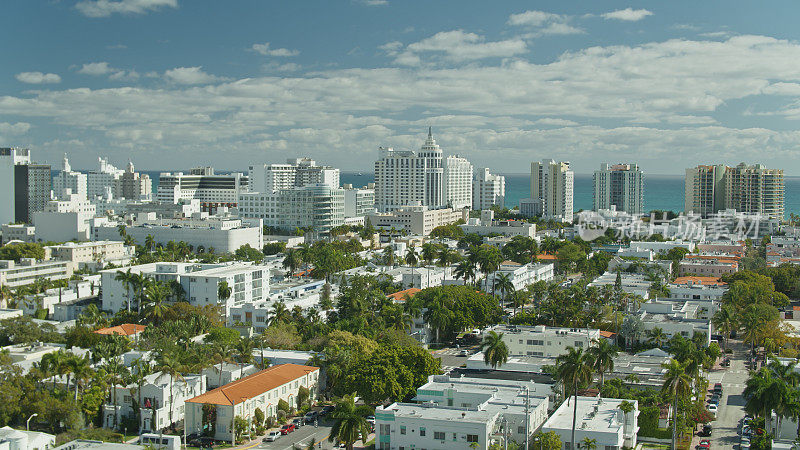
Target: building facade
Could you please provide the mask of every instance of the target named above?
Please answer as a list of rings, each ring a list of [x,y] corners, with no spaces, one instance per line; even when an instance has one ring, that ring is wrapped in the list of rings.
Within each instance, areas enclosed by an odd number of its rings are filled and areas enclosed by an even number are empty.
[[[601,164],[601,169],[595,171],[593,177],[594,188],[593,193],[593,211],[604,209],[613,209],[635,215],[643,214],[644,178],[643,173],[636,164]]]
[[[542,432],[546,433],[551,431],[558,434],[565,450],[572,449],[571,441],[573,421],[575,416],[575,440],[579,443],[588,438],[594,440],[597,449],[614,450],[620,450],[624,448],[635,448],[637,444],[638,422],[638,401],[617,399],[577,396],[577,404],[572,404],[576,400],[564,401],[560,406],[542,426]],[[625,413],[620,408],[620,404],[625,401],[633,406],[632,411]]]
[[[333,188],[340,188],[340,169],[327,166],[318,166],[315,161],[309,158],[288,159],[286,164],[271,164],[251,165],[248,170],[249,184],[249,190],[253,192],[269,193],[278,190],[321,184]]]
[[[501,175],[491,174],[488,168],[480,168],[475,171],[472,183],[473,193],[472,210],[479,210],[488,209],[494,206],[504,207],[505,193],[505,177]]]
[[[156,200],[167,203],[177,203],[195,199],[199,199],[204,210],[214,210],[219,207],[236,207],[240,193],[248,191],[249,178],[241,173],[221,174],[216,174],[213,167],[199,167],[191,169],[189,173],[178,172],[174,173],[165,172],[160,174]]]
[[[742,213],[759,214],[769,218],[782,220],[784,215],[784,201],[785,187],[783,169],[769,169],[760,164],[748,165],[742,163],[734,167],[719,165],[701,165],[686,170],[685,183],[685,202],[684,211],[698,214],[705,218],[722,211],[730,209]]]
[[[503,340],[508,348],[509,356],[534,356],[557,357],[567,352],[566,347],[581,348],[586,351],[592,344],[593,340],[597,341],[601,338],[600,331],[596,329],[547,327],[543,325],[532,326],[499,325],[492,328],[496,332],[503,333]]]
[[[540,162],[531,162],[530,199],[540,202],[541,215],[546,218],[568,222],[572,222],[573,205],[574,174],[570,167],[570,162],[557,162],[548,158]]]
[[[466,159],[456,155],[448,155],[444,160],[444,199],[447,207],[455,209],[471,208],[472,204],[473,188],[472,184],[473,174],[473,165]]]
[[[72,170],[67,155],[64,154],[61,170],[53,179],[53,183],[52,188],[54,197],[59,199],[68,197],[70,193],[75,194],[82,199],[86,199],[88,186],[87,175],[83,173]]]
[[[345,217],[362,217],[369,213],[375,212],[375,193],[374,184],[369,185],[362,188],[353,188],[352,185],[347,184],[343,186],[344,190],[344,213]]]
[[[307,228],[316,234],[327,234],[332,228],[342,225],[344,221],[345,189],[335,188],[322,184],[276,190],[271,192],[249,192],[240,194],[238,211],[241,217],[262,219],[264,225],[283,229],[292,230],[296,228]]]
[[[387,230],[394,229],[416,235],[428,235],[436,227],[450,224],[468,218],[468,210],[464,209],[460,210],[455,210],[448,208],[431,210],[423,206],[407,206],[388,213],[375,213],[367,214],[366,219],[370,220],[371,224],[376,228]]]

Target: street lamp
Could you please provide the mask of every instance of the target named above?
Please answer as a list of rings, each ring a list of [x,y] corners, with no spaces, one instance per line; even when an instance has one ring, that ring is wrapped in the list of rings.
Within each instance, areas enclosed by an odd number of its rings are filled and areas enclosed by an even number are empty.
[[[37,414],[39,413],[34,413],[27,419],[26,424],[26,431],[30,431],[29,426],[29,422],[30,424],[31,419],[39,415]]]

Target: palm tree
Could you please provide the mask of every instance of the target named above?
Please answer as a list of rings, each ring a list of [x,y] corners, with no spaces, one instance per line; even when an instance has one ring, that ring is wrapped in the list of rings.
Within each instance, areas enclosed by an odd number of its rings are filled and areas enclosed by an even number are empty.
[[[685,397],[689,395],[691,387],[691,380],[690,376],[687,372],[687,363],[681,363],[672,358],[668,363],[661,364],[666,371],[664,375],[664,383],[662,387],[662,393],[673,398],[673,411],[672,450],[676,449],[678,408],[678,401],[679,397]]]
[[[236,344],[235,348],[237,356],[240,366],[240,378],[243,377],[243,371],[245,364],[252,362],[253,358],[252,352],[254,344],[252,340],[248,339],[240,339]]]
[[[607,372],[613,372],[614,368],[614,359],[619,353],[619,348],[606,339],[592,340],[595,345],[588,349],[587,353],[588,353],[593,361],[593,368],[600,376],[600,390],[601,392],[604,384],[604,374]]]
[[[382,254],[383,264],[388,266],[393,267],[395,260],[395,251],[392,245],[388,245],[383,251]]]
[[[459,257],[459,255],[448,247],[444,247],[439,250],[438,255],[438,264],[443,267],[449,266],[451,264],[457,261]]]
[[[84,382],[90,379],[94,371],[91,366],[88,354],[84,358],[78,357],[72,358],[69,362],[73,374],[75,379],[75,394],[74,398],[76,403],[78,400],[78,393],[80,385]]]
[[[436,339],[436,344],[440,343],[440,332],[448,326],[453,319],[453,312],[445,306],[442,299],[434,299],[423,316],[426,323],[435,329]]]
[[[218,283],[218,299],[224,302],[227,301],[230,297],[232,293],[232,289],[228,285],[227,281],[223,280]]]
[[[116,428],[118,422],[117,393],[116,386],[123,383],[125,372],[127,371],[126,367],[115,358],[106,361],[102,367],[105,371],[109,381],[111,390],[110,396],[114,407],[114,421],[111,428]]]
[[[588,437],[583,437],[585,438],[581,441],[582,445],[582,448],[588,450],[596,450],[597,446],[596,439],[592,439]]]
[[[155,241],[153,236],[150,234],[148,234],[145,239],[144,243],[146,248],[149,253],[152,253],[152,251],[155,245]]]
[[[501,291],[503,301],[506,301],[509,294],[515,293],[515,288],[509,273],[501,273],[495,272],[493,280],[494,284],[493,289],[495,288]]]
[[[429,242],[422,245],[422,258],[426,263],[427,265],[431,265],[436,258],[438,254],[438,250],[436,246],[432,243]]]
[[[179,280],[171,280],[167,283],[170,293],[170,295],[175,302],[180,302],[185,301],[186,297],[186,292]]]
[[[487,282],[489,273],[495,272],[498,268],[501,262],[501,252],[495,247],[487,245],[482,245],[479,249],[477,255],[477,263]],[[496,279],[493,278],[492,293],[493,298],[495,295],[495,283]]]
[[[283,323],[289,323],[291,316],[290,312],[286,306],[284,302],[276,302],[273,306],[272,312],[270,320],[270,325],[273,325]]]
[[[124,224],[119,224],[117,227],[118,232],[121,238],[123,238],[123,239],[127,237],[126,225]]]
[[[285,251],[285,256],[283,260],[283,267],[287,269],[290,273],[289,276],[293,275],[302,263],[301,255],[299,251],[295,249],[289,249]]]
[[[464,279],[464,284],[465,286],[470,278],[474,279],[476,275],[476,267],[475,263],[468,259],[464,259],[456,266],[454,274],[456,278],[460,278]]]
[[[729,337],[734,330],[738,328],[736,315],[732,308],[728,305],[722,305],[720,308],[712,318],[712,324],[716,330],[723,334],[724,342],[724,349],[727,349]]]
[[[592,377],[592,370],[593,362],[588,354],[584,353],[583,349],[577,349],[571,346],[566,348],[567,353],[561,355],[556,358],[556,374],[557,378],[565,388],[570,387],[574,396],[573,411],[573,420],[571,433],[570,448],[575,448],[575,431],[577,412],[577,395],[579,385],[590,382]]]
[[[769,368],[763,367],[749,378],[746,383],[745,388],[742,394],[745,400],[745,411],[754,415],[764,417],[767,429],[769,430],[770,417],[772,409],[781,409],[782,405],[788,400],[789,392],[789,388],[786,382],[774,376],[773,371]]]
[[[497,333],[494,331],[489,331],[483,338],[481,345],[481,349],[484,353],[484,360],[485,364],[490,365],[494,369],[506,363],[508,358],[508,348],[503,340],[503,333]]]
[[[330,417],[336,421],[328,437],[329,442],[339,442],[345,444],[347,450],[352,450],[354,443],[360,439],[365,442],[370,432],[370,426],[365,417],[374,410],[365,405],[356,406],[352,395],[341,398],[337,402]]]
[[[159,281],[156,281],[149,284],[145,290],[145,296],[148,300],[148,304],[145,310],[145,318],[155,325],[159,324],[163,318],[167,310],[167,307],[164,302],[169,294],[169,288]]]
[[[126,303],[126,307],[127,311],[130,311],[130,306],[132,298],[132,294],[136,294],[131,292],[131,288],[133,284],[133,280],[130,267],[127,272],[117,271],[115,278],[116,281],[120,281],[125,289],[128,300]]]
[[[170,426],[173,422],[173,413],[174,401],[173,388],[175,379],[184,380],[182,375],[183,367],[178,359],[169,354],[163,353],[157,357],[157,370],[158,370],[170,376],[170,401],[169,420]]]
[[[405,256],[405,263],[412,267],[415,267],[418,262],[418,259],[417,254],[413,247],[410,247],[407,251],[406,255]]]
[[[649,337],[648,342],[649,342],[659,348],[663,346],[669,339],[661,327],[655,327],[650,330],[647,333]]]

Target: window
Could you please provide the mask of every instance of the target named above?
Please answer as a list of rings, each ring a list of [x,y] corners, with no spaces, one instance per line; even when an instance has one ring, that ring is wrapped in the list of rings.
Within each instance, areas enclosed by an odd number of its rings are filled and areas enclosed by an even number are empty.
[[[422,436],[426,436],[426,428],[424,427],[420,427],[419,435]]]
[[[400,433],[401,435],[405,435],[407,430],[406,431],[406,426],[400,426]]]
[[[442,440],[442,441],[446,439],[445,434],[445,432],[435,431],[434,432],[434,439],[437,440]]]
[[[525,427],[523,426],[518,426],[518,430],[517,432],[518,434],[522,434],[525,433]]]
[[[575,341],[575,347],[579,347],[577,348],[583,347],[583,342],[581,341]]]
[[[475,443],[479,442],[478,439],[478,435],[471,434],[467,434],[467,442],[470,443]]]

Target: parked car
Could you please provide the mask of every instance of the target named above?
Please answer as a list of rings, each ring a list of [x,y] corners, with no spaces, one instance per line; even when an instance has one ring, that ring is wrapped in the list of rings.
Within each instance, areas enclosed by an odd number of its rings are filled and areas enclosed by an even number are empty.
[[[721,365],[724,367],[730,367],[730,360],[729,358],[725,358],[722,362]]]
[[[323,407],[320,413],[320,415],[326,415],[334,410],[334,406],[330,405],[327,405]]]
[[[263,440],[265,442],[273,442],[280,438],[282,434],[282,432],[277,430],[273,430],[272,432],[271,430]]]
[[[282,435],[287,435],[292,432],[295,431],[296,427],[294,424],[286,424],[281,427],[280,431]]]
[[[306,423],[312,423],[317,419],[319,415],[319,411],[310,411],[305,414],[304,419]]]
[[[716,404],[710,404],[707,409],[713,416],[715,419],[717,414],[718,409]]]
[[[465,349],[463,349],[459,352],[459,356],[464,357],[469,356],[469,351]]]
[[[709,440],[701,440],[699,444],[696,448],[699,449],[709,449],[711,448],[711,444]]]
[[[297,428],[298,428],[302,427],[305,423],[304,419],[302,417],[298,417],[298,418],[293,419],[292,424]]]
[[[714,394],[709,401],[710,404],[718,405],[720,400],[720,399],[719,395],[715,394]]]
[[[698,431],[698,436],[706,437],[710,437],[712,434],[712,426],[709,424],[705,424],[702,429],[699,433]]]
[[[715,383],[713,390],[716,393],[721,394],[723,390],[723,387],[721,383]]]

